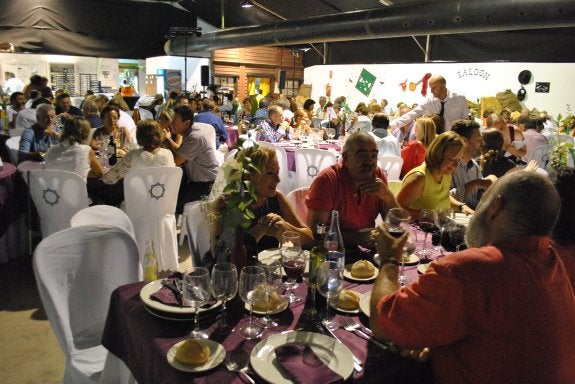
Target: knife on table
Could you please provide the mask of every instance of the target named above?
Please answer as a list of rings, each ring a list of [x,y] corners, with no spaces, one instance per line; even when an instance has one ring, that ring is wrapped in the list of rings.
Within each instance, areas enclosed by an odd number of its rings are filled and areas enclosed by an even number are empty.
[[[350,351],[352,355],[354,363],[354,369],[358,372],[362,371],[363,369],[361,360],[354,355],[353,352]],[[334,338],[340,343],[344,345],[341,341],[329,327],[322,323],[323,326],[331,335]]]

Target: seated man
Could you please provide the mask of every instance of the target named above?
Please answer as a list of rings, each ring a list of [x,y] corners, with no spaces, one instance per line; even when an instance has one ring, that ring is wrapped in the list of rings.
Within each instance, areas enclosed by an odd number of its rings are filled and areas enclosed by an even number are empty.
[[[429,264],[427,271],[417,281],[400,288],[398,284],[398,266],[406,236],[396,239],[388,235],[384,228],[378,228],[377,247],[382,263],[372,291],[370,324],[377,339],[389,340],[403,348],[418,349],[429,347],[435,383],[470,383],[542,382],[575,383],[575,334],[569,325],[575,323],[575,300],[566,270],[557,253],[552,250],[549,236],[556,222],[560,207],[559,195],[547,178],[532,172],[519,171],[502,177],[487,190],[467,228],[466,241],[469,249],[446,256]]]
[[[373,116],[372,123],[372,131],[370,133],[375,139],[378,149],[378,156],[401,156],[399,140],[388,132],[389,120],[385,114],[381,113],[377,113]]]
[[[329,224],[330,213],[333,209],[339,211],[340,225],[345,246],[350,247],[359,244],[366,246],[371,245],[370,232],[362,232],[361,229],[374,227],[376,217],[380,214],[384,219],[388,210],[398,206],[397,202],[388,187],[384,172],[377,165],[378,153],[376,143],[372,136],[365,132],[357,132],[350,135],[345,143],[342,154],[343,160],[321,171],[315,179],[306,198],[306,205],[308,209],[307,223],[310,228],[316,228],[317,223]]]
[[[58,102],[55,110],[56,114],[63,120],[66,120],[74,116],[82,117],[84,113],[80,109],[72,105],[70,95],[66,93],[61,93],[58,97]]]
[[[208,98],[204,98],[202,105],[202,112],[198,113],[194,118],[194,121],[197,122],[209,124],[213,126],[215,130],[216,135],[216,142],[215,144],[217,150],[220,146],[220,144],[226,143],[227,139],[227,132],[224,126],[222,118],[218,115],[213,112],[215,107],[214,102]]]
[[[19,161],[31,160],[36,161],[43,161],[43,156],[50,146],[57,144],[59,140],[60,134],[55,127],[55,111],[53,106],[48,103],[36,105],[36,116],[37,122],[30,127],[25,129],[22,134],[19,146]]]
[[[260,122],[258,126],[257,125],[256,141],[263,141],[275,143],[284,140],[286,136],[285,133],[285,126],[288,126],[287,122],[283,122],[283,111],[280,105],[274,105],[269,108],[268,114],[268,118]]]
[[[200,129],[193,127],[193,113],[189,107],[185,106],[181,106],[174,109],[174,117],[172,121],[172,126],[175,132],[183,136],[183,140],[178,150],[170,148],[174,155],[174,159],[177,166],[184,165],[184,169],[185,177],[183,177],[177,204],[176,213],[182,213],[184,204],[193,201],[200,200],[202,196],[208,196],[212,186],[216,178],[219,166],[215,156],[213,144],[209,143],[206,137],[202,134]]]
[[[465,139],[465,143],[463,149],[463,156],[459,161],[456,169],[452,176],[452,194],[456,199],[474,210],[478,205],[480,197],[480,191],[487,189],[497,178],[493,175],[483,178],[480,168],[474,158],[480,154],[481,147],[483,143],[479,124],[472,120],[456,120],[451,129]]]

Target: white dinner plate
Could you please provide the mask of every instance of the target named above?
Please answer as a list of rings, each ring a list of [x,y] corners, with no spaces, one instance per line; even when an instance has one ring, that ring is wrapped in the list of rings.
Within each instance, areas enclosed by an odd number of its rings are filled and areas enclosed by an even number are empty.
[[[370,317],[370,308],[371,292],[365,292],[360,299],[359,305],[361,312],[362,312],[368,317]]]
[[[349,314],[356,314],[360,312],[360,308],[358,307],[359,308],[355,310],[351,310],[340,308],[342,307],[337,306],[336,301],[337,300],[333,300],[330,304],[330,307],[337,310],[337,311]],[[361,299],[363,295],[362,293],[357,292],[353,291],[359,296],[361,302]]]
[[[210,356],[206,363],[197,365],[190,365],[181,363],[175,359],[176,352],[178,347],[183,344],[186,340],[183,340],[174,345],[167,353],[167,359],[169,364],[176,369],[187,372],[202,372],[216,367],[223,362],[226,355],[226,351],[222,345],[214,341],[207,339],[204,340],[210,349]]]
[[[463,213],[455,213],[454,222],[462,225],[467,226],[471,217],[471,215],[466,215]]]
[[[322,362],[345,379],[351,375],[354,369],[353,360],[353,355],[347,347],[333,338],[318,333],[299,331],[290,332],[272,335],[258,343],[252,350],[250,358],[250,362],[253,368],[258,375],[269,383],[280,384],[288,384],[293,383],[280,366],[275,355],[274,349],[280,346],[288,344],[308,345]]]
[[[344,269],[343,274],[343,275],[346,279],[359,282],[363,282],[370,281],[374,279],[378,276],[379,272],[379,271],[376,266],[374,273],[370,277],[364,278],[360,278],[352,276],[351,271],[352,264],[347,264]]]
[[[430,263],[422,263],[417,266],[417,272],[420,274],[425,274],[428,268]]]
[[[406,259],[404,264],[407,266],[417,265],[420,261],[419,257],[415,254],[410,254]],[[375,254],[374,257],[374,261],[377,266],[380,266],[379,254]]]
[[[196,312],[193,308],[185,306],[181,308],[179,306],[175,306],[167,305],[155,300],[151,299],[150,296],[162,288],[161,279],[160,280],[156,280],[147,284],[141,289],[140,293],[140,297],[144,304],[155,310],[164,312],[168,313],[179,314],[193,314]],[[201,315],[202,312],[210,311],[218,307],[222,304],[221,301],[217,301],[208,307],[200,307],[198,311]]]
[[[281,302],[278,306],[269,313],[271,315],[277,314],[282,312],[288,308],[289,306],[289,300],[285,297],[281,296],[280,298]],[[252,313],[259,315],[266,315],[266,311],[264,310],[259,310],[254,308]],[[245,307],[245,309],[249,311],[249,306],[246,302]]]
[[[298,145],[302,143],[302,141],[300,140],[291,140],[290,143],[294,145]]]

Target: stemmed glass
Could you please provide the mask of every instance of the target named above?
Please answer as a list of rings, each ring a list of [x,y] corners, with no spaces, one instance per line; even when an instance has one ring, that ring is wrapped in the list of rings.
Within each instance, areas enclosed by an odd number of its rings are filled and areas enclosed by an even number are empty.
[[[453,209],[449,207],[450,208],[440,208],[436,209],[435,214],[435,225],[439,228],[440,232],[440,239],[439,244],[435,250],[440,251],[440,254],[443,255],[444,249],[442,245],[443,237],[446,228],[452,221],[453,213]],[[439,255],[436,257],[439,258]]]
[[[466,249],[465,238],[466,227],[462,225],[452,222],[448,230],[449,237],[452,244],[456,246],[456,251],[463,250],[460,248]]]
[[[211,277],[212,294],[216,300],[222,300],[222,307],[220,315],[219,324],[222,327],[227,327],[226,302],[234,297],[238,290],[238,276],[236,266],[232,263],[216,263],[213,267]]]
[[[329,139],[332,140],[335,136],[336,133],[335,128],[326,128],[326,132]]]
[[[262,328],[256,325],[253,321],[253,302],[262,298],[260,296],[262,292],[260,288],[265,282],[265,273],[264,269],[258,266],[248,266],[243,268],[240,273],[239,286],[239,291],[240,297],[245,303],[249,305],[249,320],[248,324],[241,327],[239,331],[240,336],[247,339],[253,339],[262,335]]]
[[[408,281],[408,280],[404,272],[406,259],[415,251],[416,238],[416,234],[413,230],[410,225],[411,216],[407,210],[400,208],[393,208],[388,211],[385,221],[387,224],[387,230],[389,234],[397,238],[400,237],[403,233],[408,232],[408,237],[404,246],[401,261],[400,273],[398,279],[401,286],[405,285]]]
[[[289,291],[288,298],[290,303],[301,301],[303,299],[298,295],[292,292],[298,285],[296,281],[303,273],[305,269],[305,254],[302,252],[300,236],[296,231],[285,231],[281,237],[281,246],[280,251],[282,258],[282,265],[287,276],[288,280],[286,286],[286,290]]]
[[[324,261],[320,263],[317,280],[318,282],[318,290],[326,299],[326,312],[324,320],[321,322],[329,329],[333,329],[337,327],[330,313],[330,303],[333,298],[337,297],[342,288],[342,269],[337,261]]]
[[[265,281],[264,290],[266,298],[265,316],[257,320],[256,323],[263,328],[270,328],[278,326],[278,324],[270,315],[271,296],[278,293],[279,290],[282,285],[282,274],[281,269],[282,265],[281,260],[281,255],[275,254],[260,260],[259,264],[265,270]]]
[[[435,229],[435,210],[425,210],[425,209],[420,212],[419,225],[420,229],[424,231],[425,233],[423,248],[417,254],[423,257],[419,260],[424,263],[428,263],[431,261],[428,256],[432,253],[427,249],[427,242],[428,234],[433,232]]]
[[[193,267],[185,271],[183,282],[184,280],[184,293],[183,297],[185,305],[190,305],[194,310],[194,330],[189,334],[193,338],[208,338],[207,334],[199,329],[199,308],[206,303],[207,303],[211,295],[210,280],[210,274],[208,269],[201,267]]]

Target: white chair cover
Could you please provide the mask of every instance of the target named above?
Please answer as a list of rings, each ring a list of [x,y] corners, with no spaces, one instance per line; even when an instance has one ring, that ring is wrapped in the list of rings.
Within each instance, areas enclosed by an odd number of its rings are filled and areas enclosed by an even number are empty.
[[[287,200],[289,201],[297,216],[305,223],[307,222],[307,215],[308,209],[304,202],[309,190],[309,187],[302,187],[293,190],[289,192],[286,196]]]
[[[152,112],[144,108],[138,108],[140,119],[154,119]]]
[[[337,156],[332,152],[325,150],[306,148],[302,149],[295,150],[295,164],[296,170],[294,176],[294,188],[309,187],[321,170],[334,164],[337,162]]]
[[[190,252],[192,259],[192,266],[202,266],[202,262],[205,254],[210,248],[210,224],[209,219],[203,209],[201,200],[185,204],[182,222],[183,224],[185,221]]]
[[[108,352],[101,344],[102,336],[112,291],[122,285],[138,281],[138,273],[139,263],[137,245],[133,237],[123,229],[113,226],[83,226],[65,229],[42,240],[35,250],[33,261],[33,266],[42,303],[61,348],[66,356],[66,366],[64,376],[64,384],[99,383]],[[120,376],[119,372],[109,374],[113,377]]]
[[[380,156],[378,159],[378,164],[380,168],[384,171],[387,176],[387,180],[400,180],[401,169],[403,164],[403,158],[398,156]]]
[[[275,149],[280,169],[279,172],[280,183],[278,184],[277,188],[285,194],[289,193],[293,188],[293,186],[289,176],[288,162],[287,158],[287,154],[284,148],[278,145],[272,143],[261,141],[256,142],[258,145]]]
[[[133,226],[129,218],[125,212],[118,208],[108,205],[95,205],[83,209],[76,213],[71,219],[70,226],[75,227],[86,225],[96,225],[100,224],[120,227],[135,237]]]
[[[10,159],[11,163],[15,165],[19,164],[18,163],[18,154],[21,136],[16,136],[10,138],[6,140],[6,145],[9,151]]]
[[[552,144],[546,144],[548,145],[543,145],[536,147],[533,151],[529,160],[533,160],[537,161],[539,167],[544,169],[549,170],[549,160],[550,162],[549,156],[553,146]]]
[[[159,270],[177,271],[178,267],[178,247],[176,235],[176,225],[175,212],[178,193],[182,175],[182,170],[178,167],[154,167],[129,171],[124,180],[124,197],[127,214],[133,225],[140,253],[140,260],[143,261],[146,241],[152,240],[158,258]]]
[[[42,236],[46,237],[56,232],[69,227],[71,218],[79,211],[89,206],[86,183],[82,177],[72,172],[57,170],[46,170],[42,169],[30,171],[30,184],[29,188],[31,196],[40,218]]]

